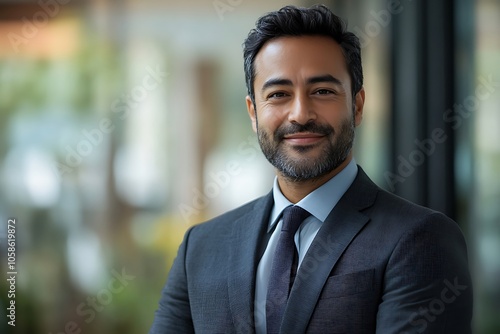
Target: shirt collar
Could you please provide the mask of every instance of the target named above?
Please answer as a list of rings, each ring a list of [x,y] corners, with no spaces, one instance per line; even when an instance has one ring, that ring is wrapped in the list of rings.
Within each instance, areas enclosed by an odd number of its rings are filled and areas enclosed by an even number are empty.
[[[326,219],[328,215],[353,182],[358,172],[358,169],[354,157],[345,168],[320,187],[309,194],[296,204],[311,213],[314,217],[322,222]],[[288,206],[293,205],[282,193],[278,184],[277,177],[275,177],[273,188],[274,206],[270,216],[268,232],[272,229],[279,219],[283,210]]]

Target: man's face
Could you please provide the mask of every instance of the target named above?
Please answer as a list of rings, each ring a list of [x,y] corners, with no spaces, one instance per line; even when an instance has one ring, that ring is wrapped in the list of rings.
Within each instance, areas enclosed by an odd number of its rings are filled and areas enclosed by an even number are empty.
[[[333,39],[321,36],[301,36],[299,37],[282,37],[267,42],[256,56],[254,66],[256,75],[254,80],[255,104],[247,97],[247,106],[254,130],[258,133],[259,142],[265,156],[283,177],[296,181],[312,180],[333,172],[351,159],[351,150],[354,138],[354,128],[361,122],[365,91],[361,90],[352,100],[351,82],[344,56],[340,47]]]

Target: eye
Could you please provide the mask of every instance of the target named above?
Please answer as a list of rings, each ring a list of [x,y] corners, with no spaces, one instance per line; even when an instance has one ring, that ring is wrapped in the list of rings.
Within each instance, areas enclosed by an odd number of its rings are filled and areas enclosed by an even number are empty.
[[[313,93],[319,95],[324,95],[335,94],[335,91],[328,89],[320,89],[316,91]]]
[[[287,94],[283,92],[275,92],[268,95],[268,98],[282,98],[286,96],[287,96]]]

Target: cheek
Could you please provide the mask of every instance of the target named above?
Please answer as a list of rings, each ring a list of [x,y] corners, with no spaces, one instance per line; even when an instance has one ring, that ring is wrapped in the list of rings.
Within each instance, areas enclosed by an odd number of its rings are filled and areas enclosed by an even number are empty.
[[[279,126],[283,124],[284,120],[280,113],[275,110],[271,110],[268,108],[261,108],[257,115],[258,124],[259,128],[264,128],[272,131],[279,127]]]
[[[318,120],[320,124],[321,123],[325,123],[336,129],[344,122],[346,118],[345,115],[335,114],[330,114],[328,115],[321,119],[323,120]]]

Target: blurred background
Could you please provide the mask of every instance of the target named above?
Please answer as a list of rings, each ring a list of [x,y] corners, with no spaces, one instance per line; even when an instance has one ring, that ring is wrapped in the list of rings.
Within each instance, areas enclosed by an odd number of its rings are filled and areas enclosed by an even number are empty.
[[[0,212],[1,278],[7,274],[6,236],[8,218],[16,218],[16,329],[6,325],[7,279],[0,280],[0,333],[147,333],[153,318],[160,293],[186,228],[269,192],[274,172],[262,156],[247,116],[241,44],[259,16],[287,4],[311,6],[313,1],[214,0],[170,1],[55,0],[0,1]],[[365,79],[366,100],[364,121],[357,134],[356,160],[381,187],[421,204],[443,211],[459,223],[468,240],[476,300],[474,326],[477,333],[500,333],[500,181],[500,38],[500,2],[495,0],[333,1],[322,2],[349,21],[349,28],[361,38]]]

